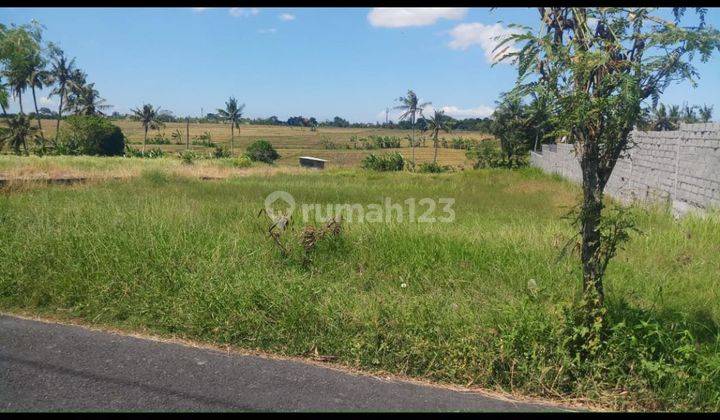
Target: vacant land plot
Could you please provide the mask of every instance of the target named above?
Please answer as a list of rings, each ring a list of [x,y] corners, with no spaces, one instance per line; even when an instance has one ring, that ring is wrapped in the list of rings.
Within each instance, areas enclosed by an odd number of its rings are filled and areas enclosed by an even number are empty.
[[[200,181],[158,169],[133,179],[67,187],[38,187],[0,195],[0,267],[0,309],[81,318],[86,322],[270,351],[287,355],[321,355],[342,364],[372,371],[386,371],[443,382],[563,399],[591,399],[614,408],[720,409],[719,277],[720,225],[716,217],[675,221],[663,210],[636,211],[641,232],[620,252],[607,273],[608,306],[613,327],[606,352],[591,366],[580,365],[569,352],[567,309],[578,293],[580,273],[576,255],[559,259],[560,251],[574,231],[561,217],[576,200],[577,188],[533,170],[514,171],[486,170],[433,175],[336,170],[298,174],[266,173],[219,181]],[[300,203],[381,203],[385,196],[398,203],[410,197],[456,198],[454,223],[346,223],[338,240],[320,244],[306,265],[282,256],[267,235],[269,219],[257,215],[268,192],[286,190]]]
[[[299,166],[297,157],[308,154],[327,159],[331,166],[357,166],[368,153],[384,153],[390,151],[401,151],[408,159],[411,155],[409,143],[410,130],[401,130],[370,128],[319,128],[315,131],[301,127],[248,125],[242,125],[239,132],[236,130],[234,143],[237,152],[244,150],[249,144],[258,139],[265,139],[272,143],[281,155],[278,164]],[[230,147],[230,125],[221,123],[190,123],[190,148],[197,151],[207,151],[212,150],[202,145],[192,144],[193,140],[205,133],[209,133],[212,142]],[[159,130],[149,130],[148,139],[161,135],[172,144],[148,144],[148,147],[158,147],[165,151],[174,152],[186,149],[185,123],[168,123]],[[399,149],[365,150],[348,149],[354,136],[358,138],[373,136],[391,136],[401,138],[403,147]],[[129,120],[117,120],[112,123],[119,126],[133,147],[138,147],[142,143],[144,132],[140,122]],[[438,161],[444,165],[463,166],[468,167],[472,164],[465,156],[464,150],[445,148],[440,148]],[[420,140],[425,139],[424,144],[415,150],[418,163],[433,161],[432,139],[416,130],[416,138]],[[477,140],[491,139],[488,134],[477,132],[457,132],[448,134],[444,133],[439,137],[448,140],[455,137]],[[51,138],[55,132],[56,120],[42,120],[45,136]],[[180,144],[175,144],[171,134],[178,129],[182,135]],[[338,146],[338,149],[328,149],[323,145],[329,141]]]

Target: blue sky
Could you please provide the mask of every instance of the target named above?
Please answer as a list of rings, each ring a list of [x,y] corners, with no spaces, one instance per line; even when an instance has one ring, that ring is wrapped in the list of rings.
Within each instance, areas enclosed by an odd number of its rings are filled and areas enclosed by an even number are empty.
[[[512,66],[503,63],[492,67],[487,52],[492,46],[491,36],[504,32],[509,22],[538,26],[536,9],[447,8],[431,11],[348,8],[327,9],[315,8],[114,8],[81,9],[36,8],[0,8],[0,22],[21,24],[36,19],[46,27],[44,38],[59,44],[87,74],[114,111],[124,112],[147,102],[172,110],[178,117],[216,111],[231,94],[246,104],[246,116],[287,118],[293,115],[316,116],[320,121],[338,115],[352,121],[383,121],[385,108],[411,88],[422,98],[458,118],[489,115],[500,92],[512,88],[516,73]],[[716,55],[709,63],[697,65],[701,76],[697,89],[686,83],[669,88],[661,100],[668,103],[708,104],[715,106],[715,120],[720,114],[720,58]],[[710,9],[707,21],[720,28],[720,9]],[[40,92],[42,106],[57,107],[57,99]]]

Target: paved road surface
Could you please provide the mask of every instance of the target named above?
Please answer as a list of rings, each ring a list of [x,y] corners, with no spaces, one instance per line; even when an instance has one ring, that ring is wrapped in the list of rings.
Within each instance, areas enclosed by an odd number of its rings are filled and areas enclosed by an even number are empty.
[[[326,411],[352,410],[467,411],[489,410],[538,411],[547,407],[507,401],[470,393],[346,373],[316,365],[299,362],[233,354],[90,330],[80,327],[40,322],[0,315],[0,410],[42,411],[49,410],[168,410],[290,411],[301,410]]]

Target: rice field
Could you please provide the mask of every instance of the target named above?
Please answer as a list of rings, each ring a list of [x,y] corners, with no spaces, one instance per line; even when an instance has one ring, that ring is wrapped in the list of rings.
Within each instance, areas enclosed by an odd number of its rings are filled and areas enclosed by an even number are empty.
[[[410,136],[410,130],[371,128],[319,128],[315,131],[302,127],[247,125],[242,125],[239,132],[236,130],[234,143],[236,152],[242,151],[252,142],[259,139],[266,139],[277,149],[282,157],[277,161],[279,165],[299,166],[297,156],[310,155],[329,160],[328,166],[357,166],[368,153],[386,153],[392,151],[400,151],[408,159],[412,153],[407,140],[403,140],[401,149],[389,149],[367,150],[345,149],[351,145],[350,139],[354,136],[358,138],[372,136],[392,136],[404,139]],[[191,123],[189,127],[191,144],[195,137],[207,132],[215,143],[230,147],[230,125],[221,123]],[[171,134],[177,130],[182,133],[181,144],[147,145],[153,148],[158,147],[165,151],[176,152],[186,149],[185,123],[168,123],[159,130],[149,130],[148,139],[158,135],[164,135],[166,139],[173,141]],[[132,146],[137,148],[142,143],[144,132],[139,122],[130,120],[116,120],[112,123],[119,126]],[[471,163],[465,156],[464,150],[445,148],[440,148],[438,154],[440,164],[445,165],[469,167]],[[417,163],[432,161],[434,153],[431,139],[416,130],[416,138],[425,140],[424,144],[415,149]],[[485,133],[463,131],[449,134],[443,133],[440,137],[448,140],[453,137],[461,137],[477,140],[492,139]],[[43,120],[42,125],[46,137],[54,137],[56,120]],[[211,150],[203,146],[190,144],[190,149],[201,152]],[[340,146],[336,149],[325,149],[323,142],[332,142]]]

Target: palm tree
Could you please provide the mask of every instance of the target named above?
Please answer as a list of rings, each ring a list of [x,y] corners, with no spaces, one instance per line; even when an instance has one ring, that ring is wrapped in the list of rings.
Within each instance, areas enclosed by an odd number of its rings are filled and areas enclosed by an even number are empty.
[[[696,123],[698,120],[697,115],[695,109],[696,111],[697,106],[692,106],[692,107],[687,104],[683,104],[682,115],[682,119],[684,123]]]
[[[34,19],[30,24],[18,26],[13,26],[3,32],[3,60],[5,67],[3,74],[7,79],[9,83],[10,90],[13,96],[18,98],[21,115],[24,113],[22,99],[22,95],[28,87],[28,80],[30,75],[33,71],[42,61],[40,53],[41,49],[40,45],[41,39],[41,27]]]
[[[60,122],[62,118],[62,111],[68,96],[68,89],[75,84],[72,78],[76,71],[75,66],[75,58],[68,60],[65,56],[64,52],[55,46],[51,46],[51,55],[53,60],[51,74],[56,85],[57,85],[50,94],[59,96],[59,104],[56,128],[55,142],[58,138]]]
[[[412,162],[413,168],[415,163],[415,124],[417,116],[422,116],[422,109],[432,103],[426,102],[422,104],[418,104],[418,97],[412,90],[408,90],[407,97],[400,97],[396,100],[401,104],[393,108],[404,111],[400,116],[400,120],[410,120],[412,128],[412,136],[411,140],[412,154]]]
[[[671,105],[669,109],[668,115],[668,119],[669,119],[672,125],[672,129],[676,129],[679,127],[679,123],[681,119],[680,105]]]
[[[82,91],[87,82],[87,77],[86,73],[79,69],[74,69],[71,73],[68,82],[66,104],[64,110],[67,112],[72,112],[77,114],[76,109],[79,98],[82,94]]]
[[[27,89],[29,72],[27,66],[23,63],[14,65],[5,70],[4,75],[8,80],[8,84],[13,97],[17,98],[19,103],[20,113],[24,115],[24,111],[22,99],[22,93]]]
[[[652,109],[648,107],[641,108],[636,127],[637,130],[648,131],[652,130],[652,117],[651,113]]]
[[[231,153],[233,152],[234,142],[234,128],[236,127],[240,130],[239,122],[243,112],[245,104],[238,106],[237,101],[234,97],[230,97],[228,101],[225,104],[226,108],[217,110],[218,114],[222,119],[230,122],[231,128]]]
[[[52,82],[52,77],[50,72],[46,70],[47,63],[39,54],[37,59],[33,60],[33,65],[27,81],[31,89],[32,93],[36,117],[41,138],[44,144],[45,140],[41,124],[41,120],[38,108],[36,94],[36,89],[40,89],[51,84]]]
[[[540,94],[533,92],[531,101],[527,107],[527,123],[531,125],[531,130],[533,133],[535,138],[533,148],[532,150],[538,150],[538,147],[546,137],[552,130],[550,110],[550,105],[548,99],[544,94]]]
[[[429,130],[434,142],[434,156],[433,163],[437,163],[438,143],[438,135],[440,131],[444,131],[448,133],[451,131],[451,122],[449,118],[445,115],[443,111],[434,110],[434,114],[427,120],[427,129]]]
[[[106,115],[100,110],[106,110],[112,107],[112,106],[105,103],[105,99],[101,98],[98,91],[94,87],[94,83],[89,83],[76,86],[73,89],[72,95],[69,95],[66,110],[71,110],[77,115]]]
[[[657,107],[652,110],[652,129],[660,131],[673,130],[674,126],[673,122],[669,116],[665,105],[660,103]]]
[[[144,156],[148,130],[151,129],[158,129],[164,125],[159,119],[160,109],[159,107],[155,108],[150,104],[144,104],[142,108],[135,109],[131,109],[134,118],[138,120],[142,123],[144,130],[144,134],[142,154]]]
[[[7,141],[16,154],[20,154],[20,146],[22,145],[26,154],[28,154],[27,143],[27,137],[34,133],[37,128],[30,125],[30,118],[21,113],[7,119],[7,127],[0,132],[0,149],[3,145]]]
[[[703,123],[707,123],[711,121],[712,120],[713,106],[711,106],[703,105],[703,106],[699,108],[699,115],[700,119]]]

